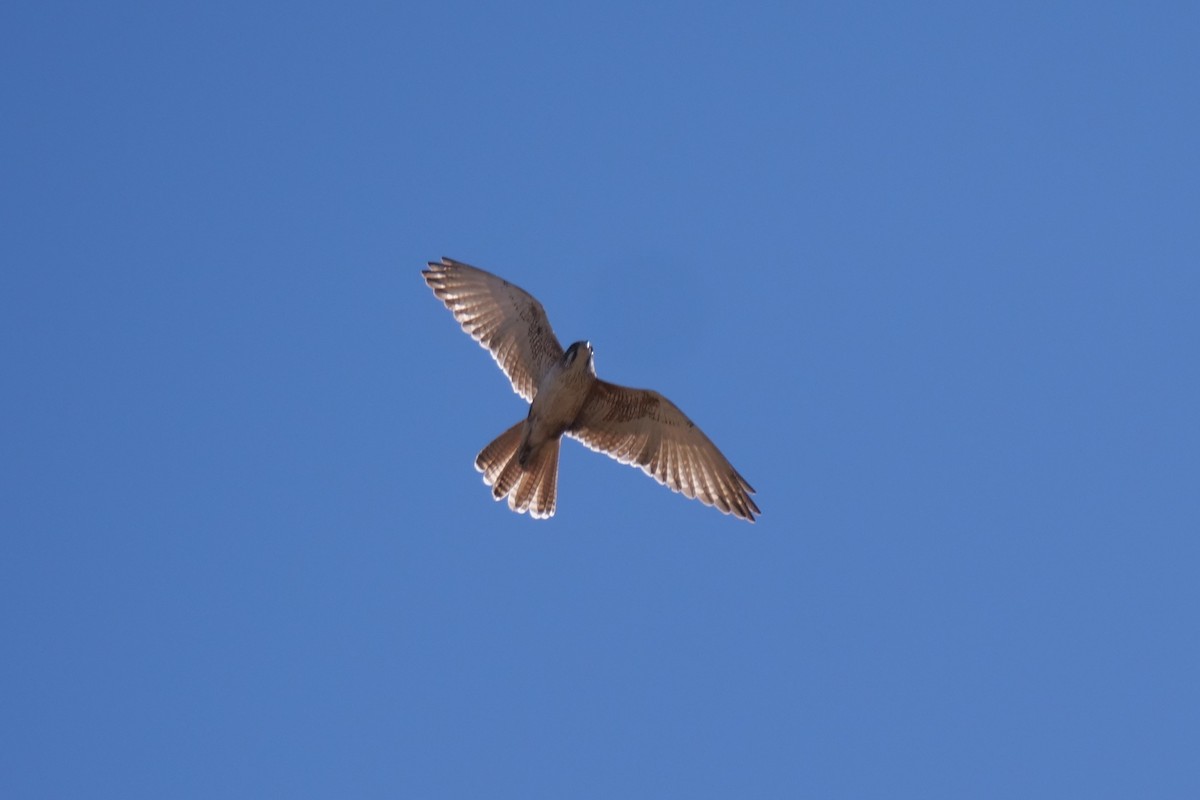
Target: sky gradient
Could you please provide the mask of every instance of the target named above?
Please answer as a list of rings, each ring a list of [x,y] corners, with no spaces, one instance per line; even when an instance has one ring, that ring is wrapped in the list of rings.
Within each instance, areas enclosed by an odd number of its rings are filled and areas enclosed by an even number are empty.
[[[987,797],[1200,797],[1200,462],[1200,224],[1200,12],[1186,3],[847,4],[113,4],[10,3],[0,12],[2,392],[0,797]],[[756,489],[763,515],[753,527],[668,491],[640,472],[565,442],[556,518],[539,523],[495,503],[472,466],[477,451],[526,412],[499,370],[424,286],[419,269],[443,254],[491,270],[538,296],[563,342],[590,339],[601,378],[663,392],[698,423]]]

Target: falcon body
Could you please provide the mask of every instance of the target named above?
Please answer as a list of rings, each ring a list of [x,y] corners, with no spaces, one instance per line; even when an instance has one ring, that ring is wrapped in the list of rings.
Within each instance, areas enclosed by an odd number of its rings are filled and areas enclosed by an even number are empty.
[[[755,491],[695,424],[667,399],[655,391],[625,388],[596,378],[591,344],[585,341],[576,342],[564,351],[551,329],[542,305],[524,290],[492,274],[446,257],[422,271],[426,282],[468,333],[490,352],[511,381],[514,390],[531,404],[527,417],[504,432],[480,452],[475,463],[497,500],[507,498],[510,509],[542,519],[555,514],[558,455],[563,434],[624,463],[637,466],[668,488],[751,522],[760,511],[749,495]]]
[[[524,462],[530,452],[548,441],[559,439],[577,419],[596,382],[590,342],[577,342],[570,346],[559,363],[554,364],[540,383],[530,408],[523,432],[523,442],[518,451],[518,459]]]

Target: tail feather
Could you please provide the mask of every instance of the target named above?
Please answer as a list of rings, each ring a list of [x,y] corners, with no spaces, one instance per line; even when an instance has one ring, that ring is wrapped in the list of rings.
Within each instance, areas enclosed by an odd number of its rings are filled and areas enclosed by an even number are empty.
[[[485,483],[489,486],[495,484],[497,478],[517,452],[519,446],[522,433],[523,422],[519,422],[503,433],[481,451],[477,457],[475,463],[476,469],[483,473]]]
[[[520,514],[528,510],[533,518],[548,518],[554,514],[556,497],[556,484],[559,455],[559,440],[552,440],[544,444],[530,455],[519,482],[509,497],[509,507]]]
[[[493,499],[499,500],[509,495],[518,484],[522,475],[522,470],[517,459],[514,454],[506,464],[497,478],[492,488]]]
[[[540,516],[544,518],[553,515],[556,507],[557,477],[559,457],[560,439],[546,444],[545,449],[553,449],[552,455],[547,457],[533,500],[531,514],[536,517]]]
[[[529,512],[533,518],[549,518],[555,513],[557,475],[560,441],[556,440],[547,442],[528,455],[524,467],[519,463],[518,450],[520,446],[523,423],[519,423],[506,431],[481,451],[476,460],[476,468],[483,473],[484,482],[492,487],[493,497],[498,500],[507,497],[509,508],[518,513]]]

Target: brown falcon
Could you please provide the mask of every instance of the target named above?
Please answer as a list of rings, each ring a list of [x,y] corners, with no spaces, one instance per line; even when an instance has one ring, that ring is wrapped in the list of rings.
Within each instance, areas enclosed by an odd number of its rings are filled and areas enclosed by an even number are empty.
[[[560,440],[564,434],[622,463],[636,465],[666,487],[753,523],[760,511],[750,496],[754,491],[705,434],[670,401],[655,391],[626,388],[596,378],[591,344],[585,341],[576,342],[564,351],[554,334],[541,304],[521,288],[485,271],[445,257],[422,271],[426,282],[473,338],[489,351],[510,380],[515,391],[531,404],[527,417],[507,430],[478,454],[475,464],[497,500],[507,497],[511,510],[544,519],[554,515]]]

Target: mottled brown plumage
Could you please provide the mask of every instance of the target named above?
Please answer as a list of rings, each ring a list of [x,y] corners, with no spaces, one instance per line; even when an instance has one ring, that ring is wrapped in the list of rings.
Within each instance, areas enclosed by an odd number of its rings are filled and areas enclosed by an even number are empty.
[[[760,511],[748,494],[755,491],[699,428],[670,401],[655,391],[626,388],[598,379],[575,422],[565,433],[596,451],[604,453],[624,464],[636,465],[663,485],[722,511],[752,521]]]
[[[539,381],[563,355],[563,350],[554,334],[541,304],[524,290],[496,276],[452,259],[443,258],[441,263],[430,262],[423,274],[427,283],[455,316],[464,330],[489,351],[510,380],[515,391],[528,402],[532,402]]]
[[[668,399],[654,391],[622,387],[596,378],[590,343],[578,341],[564,351],[554,334],[541,304],[524,290],[496,276],[466,264],[445,258],[422,271],[427,283],[472,336],[491,353],[510,380],[515,391],[532,404],[527,418],[505,431],[479,453],[475,464],[497,500],[507,497],[510,509],[542,519],[555,514],[559,441],[564,434],[623,463],[635,465],[668,488],[751,522],[760,511],[750,496],[754,491],[704,433]]]

